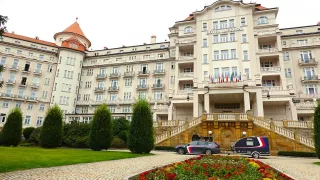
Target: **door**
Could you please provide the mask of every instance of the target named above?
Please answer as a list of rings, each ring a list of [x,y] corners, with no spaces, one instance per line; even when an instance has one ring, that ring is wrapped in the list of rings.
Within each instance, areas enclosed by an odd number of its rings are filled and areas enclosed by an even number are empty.
[[[193,141],[189,143],[186,148],[187,152],[187,153],[191,154],[195,154],[198,150],[197,151],[198,145],[198,141]]]
[[[199,141],[198,143],[198,147],[196,148],[196,152],[199,154],[201,154],[205,153],[206,150],[208,145],[208,142],[204,141]]]

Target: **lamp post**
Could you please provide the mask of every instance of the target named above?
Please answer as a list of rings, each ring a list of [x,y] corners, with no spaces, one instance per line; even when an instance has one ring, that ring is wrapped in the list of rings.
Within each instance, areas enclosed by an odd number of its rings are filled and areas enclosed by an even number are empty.
[[[208,131],[209,137],[209,141],[213,142],[211,141],[213,141],[212,135],[212,131],[210,130]]]
[[[242,134],[243,137],[245,137],[247,133],[246,131],[243,131]]]

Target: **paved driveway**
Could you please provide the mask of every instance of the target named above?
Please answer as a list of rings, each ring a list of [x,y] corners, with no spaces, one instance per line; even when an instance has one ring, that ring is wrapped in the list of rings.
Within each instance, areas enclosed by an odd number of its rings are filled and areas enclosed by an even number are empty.
[[[121,180],[125,177],[145,171],[154,168],[152,167],[160,166],[183,160],[194,157],[195,156],[189,155],[179,155],[173,152],[167,152],[153,151],[154,156],[148,156],[136,158],[109,161],[93,163],[81,164],[64,166],[47,168],[42,168],[19,171],[12,172],[6,173],[0,173],[0,180],[6,179],[15,180],[94,180],[92,179],[107,180],[112,179],[117,180]],[[0,161],[1,164],[1,158]]]

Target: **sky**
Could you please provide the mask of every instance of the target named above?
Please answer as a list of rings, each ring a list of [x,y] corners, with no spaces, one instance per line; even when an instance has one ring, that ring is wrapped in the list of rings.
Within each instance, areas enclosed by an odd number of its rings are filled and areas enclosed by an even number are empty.
[[[173,26],[174,22],[182,20],[188,17],[188,15],[197,10],[201,10],[206,5],[212,4],[215,0],[116,0],[112,1],[94,0],[89,1],[79,0],[56,0],[52,1],[42,0],[0,0],[0,14],[10,17],[6,26],[9,32],[13,31],[18,34],[30,37],[38,36],[42,40],[53,42],[53,34],[60,32],[76,21],[76,17],[78,17],[78,22],[86,37],[91,41],[92,45],[90,49],[96,50],[103,49],[103,47],[113,48],[122,46],[139,45],[145,43],[150,43],[150,39],[151,35],[157,35],[157,42],[162,42],[169,39],[168,36],[169,31],[168,28]],[[313,25],[320,21],[320,15],[319,10],[320,0],[315,0],[244,0],[245,3],[254,2],[259,3],[266,7],[279,7],[279,11],[276,23],[280,24],[280,28],[300,26]]]

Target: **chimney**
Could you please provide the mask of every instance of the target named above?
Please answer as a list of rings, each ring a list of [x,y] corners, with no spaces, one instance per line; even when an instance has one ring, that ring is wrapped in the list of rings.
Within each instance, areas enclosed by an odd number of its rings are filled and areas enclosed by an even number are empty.
[[[35,39],[39,40],[39,38],[40,37],[36,36]]]
[[[104,48],[106,51],[108,49],[105,45]]]
[[[156,42],[156,37],[157,36],[153,35],[151,37],[151,44],[157,43]]]

